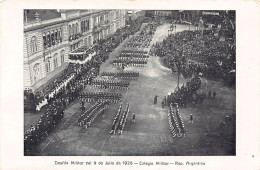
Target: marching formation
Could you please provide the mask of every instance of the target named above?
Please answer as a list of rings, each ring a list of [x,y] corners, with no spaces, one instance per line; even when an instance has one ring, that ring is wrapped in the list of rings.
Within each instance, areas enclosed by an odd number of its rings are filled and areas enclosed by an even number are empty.
[[[185,128],[184,123],[180,115],[178,105],[179,104],[175,103],[175,114],[174,112],[174,108],[172,102],[170,105],[170,109],[168,113],[168,120],[170,128],[170,130],[174,138],[177,137],[183,137],[181,136],[185,137],[186,132]]]
[[[128,90],[128,88],[130,84],[131,83],[127,81],[123,81],[111,80],[102,79],[98,78],[100,79],[94,79],[92,82],[92,86],[100,88],[103,88],[108,89],[106,88],[113,89],[119,89]]]
[[[113,60],[113,65],[119,67],[129,66],[134,67],[143,67],[147,66],[147,63],[149,56],[147,51],[135,50],[123,50],[119,56],[119,57]]]
[[[129,103],[126,104],[124,112],[122,112],[122,103],[120,103],[117,113],[115,116],[115,117],[112,124],[112,128],[110,132],[110,134],[116,134],[116,131],[118,131],[118,134],[123,134],[124,127],[125,127],[129,112]]]
[[[151,43],[154,34],[158,25],[156,24],[158,23],[150,23],[143,27],[143,28],[140,33],[140,35],[137,35],[132,38],[129,42],[125,44],[125,47],[136,48],[148,48],[150,45],[150,41]]]
[[[103,115],[105,110],[109,108],[109,102],[107,101],[101,101],[103,102],[98,102],[93,105],[86,111],[82,113],[79,117],[77,125],[86,129],[91,126],[92,122],[93,123],[97,116],[102,115]],[[82,106],[80,107],[84,108],[84,104],[82,101]],[[83,109],[82,111],[84,111]]]
[[[123,50],[120,55],[119,57],[125,58],[123,57],[129,58],[127,57],[136,58],[149,58],[148,52],[147,51],[135,50],[136,51],[130,50]]]
[[[84,101],[89,102],[98,102],[107,101],[111,103],[118,103],[122,97],[122,94],[120,93],[101,92],[81,92],[83,93],[79,94],[79,98]]]
[[[128,80],[137,79],[138,76],[139,78],[139,72],[103,72],[102,71],[101,76],[104,77],[112,79],[114,78],[119,79],[124,79]]]
[[[125,65],[127,66],[136,67],[146,67],[147,65],[147,59],[136,59],[128,58],[125,58],[121,59],[117,59],[113,60],[113,65],[121,68],[122,67]]]

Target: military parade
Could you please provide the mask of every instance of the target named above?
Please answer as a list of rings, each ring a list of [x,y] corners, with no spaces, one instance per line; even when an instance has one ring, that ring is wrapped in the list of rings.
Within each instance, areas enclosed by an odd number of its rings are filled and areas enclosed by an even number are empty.
[[[126,25],[119,28],[112,34],[102,37],[97,36],[91,46],[81,46],[68,52],[68,64],[59,74],[36,90],[28,88],[24,90],[24,110],[38,118],[37,122],[29,122],[24,135],[24,155],[66,155],[61,150],[63,149],[74,155],[102,155],[102,149],[106,150],[105,154],[116,155],[187,155],[193,151],[189,146],[201,145],[198,139],[205,143],[199,136],[192,144],[194,136],[215,131],[223,121],[229,134],[233,129],[235,112],[233,96],[235,85],[233,70],[235,70],[235,51],[234,37],[226,32],[233,31],[233,27],[229,27],[233,14],[226,12],[218,12],[225,20],[220,20],[211,28],[206,28],[205,23],[209,16],[205,16],[198,10],[187,14],[189,21],[184,22],[182,16],[186,16],[186,12],[173,11],[168,15],[162,15],[153,11],[145,11],[141,15],[126,21]],[[55,135],[60,142],[74,141],[73,147],[62,148],[63,144],[52,151],[57,141],[52,140]],[[95,25],[93,33],[105,28],[104,21],[103,26]],[[185,147],[187,152],[176,151],[175,145]],[[226,39],[224,42],[221,38],[224,34],[219,27],[225,27]],[[69,38],[69,42],[78,41],[84,34],[73,39]],[[222,151],[226,155],[233,155],[233,151]],[[213,135],[207,135],[210,141],[217,138]],[[199,149],[194,149],[194,155],[200,155]],[[214,118],[214,127],[205,122],[211,122]],[[230,119],[229,123],[225,123],[226,115]],[[227,89],[224,93],[220,88]],[[223,137],[223,143],[228,139]],[[231,95],[224,99],[224,95]],[[162,152],[158,148],[164,148]],[[216,155],[215,151],[211,155]]]

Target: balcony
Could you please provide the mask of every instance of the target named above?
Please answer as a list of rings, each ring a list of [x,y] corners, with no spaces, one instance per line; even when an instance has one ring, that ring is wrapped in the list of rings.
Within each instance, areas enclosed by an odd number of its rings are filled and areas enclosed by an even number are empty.
[[[95,33],[99,32],[104,28],[100,25],[97,25],[93,27],[93,32]]]
[[[81,33],[77,33],[79,34],[71,35],[69,38],[69,43],[70,45],[75,43],[81,40],[82,40],[82,34]]]
[[[110,22],[111,21],[107,20],[105,21],[100,23],[101,26],[103,27],[107,26]]]
[[[47,44],[44,43],[43,46],[45,50],[48,49],[52,49],[56,47],[57,47],[57,46],[62,44],[62,39],[60,36],[60,39],[57,39],[51,42],[50,42]]]

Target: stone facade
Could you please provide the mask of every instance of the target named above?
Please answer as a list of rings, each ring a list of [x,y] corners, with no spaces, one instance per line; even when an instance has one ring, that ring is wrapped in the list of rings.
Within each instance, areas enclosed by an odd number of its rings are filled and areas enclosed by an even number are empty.
[[[38,88],[61,71],[62,71],[61,66],[67,65],[68,57],[68,53],[84,45],[91,47],[93,44],[94,40],[106,38],[116,32],[116,30],[125,26],[125,22],[126,10],[62,10],[58,11],[59,17],[44,20],[40,20],[41,16],[35,9],[35,20],[26,18],[24,24],[24,89],[28,88],[34,90]],[[30,10],[24,10],[27,12]]]

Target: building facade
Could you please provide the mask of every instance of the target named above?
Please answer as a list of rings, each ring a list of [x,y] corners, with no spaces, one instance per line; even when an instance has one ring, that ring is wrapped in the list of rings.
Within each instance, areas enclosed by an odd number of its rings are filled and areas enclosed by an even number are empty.
[[[24,89],[28,88],[34,90],[38,88],[58,74],[68,65],[68,54],[73,51],[82,46],[91,47],[96,40],[105,38],[115,33],[117,29],[121,28],[125,26],[125,22],[126,10],[49,10],[25,10],[24,13],[24,82]]]

